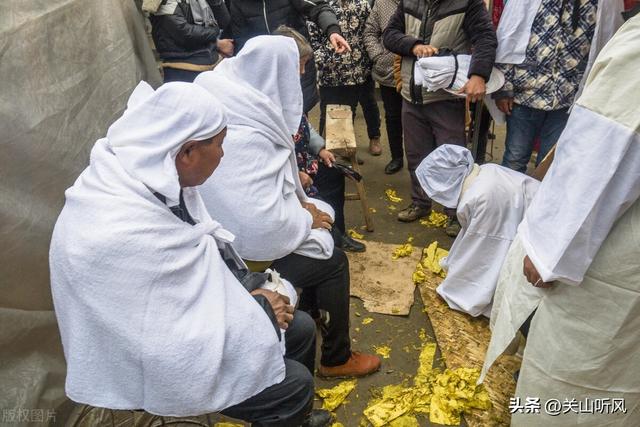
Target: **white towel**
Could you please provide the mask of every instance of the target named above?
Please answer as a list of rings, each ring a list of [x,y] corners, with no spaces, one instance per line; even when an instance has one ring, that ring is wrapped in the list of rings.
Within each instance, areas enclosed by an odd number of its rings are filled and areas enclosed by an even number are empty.
[[[216,240],[231,242],[233,236],[209,216],[196,189],[183,189],[184,202],[197,224],[192,226],[176,217],[153,193],[156,179],[167,193],[179,192],[175,163],[175,152],[185,141],[206,139],[218,133],[225,125],[220,104],[204,90],[189,83],[169,83],[155,92],[144,86],[134,95],[125,114],[112,125],[107,138],[97,141],[91,153],[90,165],[66,193],[66,202],[55,226],[50,249],[50,265],[52,292],[67,363],[66,394],[76,402],[114,409],[143,409],[151,413],[170,416],[186,416],[218,411],[243,401],[285,378],[285,368],[276,333],[267,315],[227,268],[218,251]]]

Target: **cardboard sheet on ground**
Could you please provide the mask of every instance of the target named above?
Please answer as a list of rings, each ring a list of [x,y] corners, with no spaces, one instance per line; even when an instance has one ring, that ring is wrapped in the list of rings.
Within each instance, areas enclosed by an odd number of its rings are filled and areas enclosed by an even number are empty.
[[[376,313],[398,315],[408,315],[414,300],[414,291],[415,287],[412,278],[416,265],[420,260],[421,250],[415,250],[408,256],[392,260],[392,253],[398,245],[367,241],[367,251],[363,253],[348,253],[350,263],[351,283],[351,295],[363,299],[366,310]]]
[[[418,286],[427,313],[431,322],[442,357],[448,369],[454,369],[464,367],[481,369],[490,338],[489,321],[484,318],[474,318],[463,313],[451,310],[446,303],[435,291],[436,287],[444,280],[430,272],[426,272],[426,281]],[[501,356],[496,363],[497,367],[493,368],[483,383],[492,403],[492,409],[485,411],[473,411],[463,416],[469,427],[508,426],[510,422],[509,401],[515,390],[515,382],[512,374],[519,369],[521,359],[516,356]]]

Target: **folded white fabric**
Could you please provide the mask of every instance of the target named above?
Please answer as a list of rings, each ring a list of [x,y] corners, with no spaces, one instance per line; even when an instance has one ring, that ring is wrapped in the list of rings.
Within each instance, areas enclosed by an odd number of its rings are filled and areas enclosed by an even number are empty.
[[[290,282],[280,276],[280,275],[276,270],[268,269],[264,272],[270,274],[271,279],[264,284],[261,288],[276,292],[289,298],[291,305],[295,307],[297,305],[298,297],[296,290]],[[286,329],[280,329],[281,336],[280,345],[283,356],[286,352],[286,346],[285,337]]]
[[[243,258],[252,261],[272,261],[299,250],[311,257],[323,259],[330,257],[333,251],[333,242],[327,230],[311,230],[312,218],[300,201],[307,201],[299,179],[293,137],[297,130],[302,116],[302,93],[299,80],[299,59],[295,42],[290,38],[279,36],[260,36],[250,39],[236,57],[225,60],[213,71],[200,74],[194,82],[220,98],[228,110],[229,124],[224,144],[225,156],[216,172],[199,188],[209,212],[236,236],[235,247]]]
[[[294,251],[294,253],[316,259],[328,259],[332,256],[334,248],[334,241],[331,233],[324,229],[312,229],[306,240]],[[319,209],[330,215],[332,219],[335,219],[335,213],[332,207],[328,204],[320,200],[312,198],[308,198],[308,202],[314,204]]]
[[[471,55],[461,55],[435,56],[418,59],[414,66],[414,83],[419,86],[424,86],[430,91],[436,91],[442,89],[455,93],[461,89],[468,81],[468,75],[471,59]],[[494,67],[489,80],[486,84],[487,94],[493,93],[501,88],[504,84],[504,76],[502,72]]]
[[[209,216],[196,188],[183,189],[184,202],[197,225],[191,225],[179,219],[152,192],[157,191],[178,198],[180,188],[175,167],[175,154],[186,141],[207,139],[219,133],[226,123],[221,105],[205,90],[189,83],[168,83],[155,92],[145,84],[136,89],[123,116],[110,127],[106,138],[97,141],[91,153],[90,164],[66,193],[66,201],[53,232],[50,253],[50,266],[52,293],[67,363],[66,393],[75,402],[116,409],[143,409],[151,413],[170,416],[186,416],[218,411],[243,401],[285,378],[285,368],[276,333],[267,315],[229,270],[219,254],[217,241],[232,241],[234,236]]]

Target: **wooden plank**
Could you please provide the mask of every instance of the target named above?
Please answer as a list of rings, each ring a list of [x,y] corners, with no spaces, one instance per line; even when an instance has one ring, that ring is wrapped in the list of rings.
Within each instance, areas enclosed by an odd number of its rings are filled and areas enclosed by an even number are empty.
[[[349,106],[331,104],[327,106],[326,118],[325,141],[325,148],[339,155],[348,156],[356,151],[357,147],[352,117],[352,112]]]
[[[491,336],[488,320],[483,317],[475,318],[460,312],[450,309],[444,300],[437,294],[436,288],[444,279],[427,272],[427,281],[419,286],[420,293],[427,313],[432,324],[436,339],[447,368],[454,369],[460,367],[467,367],[481,369]],[[502,355],[489,372],[485,380],[484,385],[490,396],[493,406],[489,411],[474,411],[464,416],[469,427],[506,426],[510,425],[509,398],[513,396],[515,391],[515,381],[512,374],[520,368],[521,359],[517,356]]]
[[[355,183],[365,221],[365,226],[368,232],[373,232],[374,230],[373,217],[368,205],[368,201],[366,195],[366,191],[363,180]],[[349,156],[353,170],[360,173],[360,169],[356,158],[356,154],[354,150]]]

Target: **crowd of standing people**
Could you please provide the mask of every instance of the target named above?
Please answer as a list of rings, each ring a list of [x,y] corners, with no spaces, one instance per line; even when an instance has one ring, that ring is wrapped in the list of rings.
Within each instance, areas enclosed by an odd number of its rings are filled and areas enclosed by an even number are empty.
[[[339,159],[324,146],[325,110],[331,103],[363,108],[371,156],[382,154],[380,110],[376,101],[376,84],[382,99],[390,159],[383,172],[393,174],[408,166],[412,203],[397,214],[400,221],[411,222],[429,215],[435,200],[449,217],[447,233],[458,237],[444,265],[449,274],[437,291],[453,310],[491,318],[494,333],[486,361],[487,370],[521,328],[529,340],[516,395],[554,397],[554,391],[570,397],[621,396],[627,399],[626,421],[640,419],[637,363],[640,297],[637,260],[640,183],[640,110],[626,107],[624,97],[638,92],[640,18],[633,18],[620,30],[623,6],[600,0],[494,2],[492,11],[483,0],[168,0],[144,2],[166,82],[157,91],[142,81],[131,95],[125,111],[93,148],[89,165],[68,192],[52,237],[50,257],[52,293],[68,366],[66,393],[74,401],[113,409],[143,409],[159,415],[193,415],[217,411],[262,426],[328,426],[332,414],[313,408],[317,326],[322,333],[317,374],[329,378],[360,377],[380,370],[381,358],[353,350],[349,329],[350,273],[346,251],[365,251],[366,246],[347,235],[344,214],[345,177],[334,165]],[[476,117],[507,121],[506,150],[502,165],[484,165],[466,148],[465,111],[471,103],[488,111]],[[542,182],[524,174],[538,144],[538,163],[557,146],[554,162]],[[431,88],[424,60],[441,57],[450,74],[437,91]],[[318,103],[321,111],[318,132],[309,121],[308,114]],[[521,425],[536,425],[538,418],[520,418]],[[594,309],[593,296],[610,311]],[[627,3],[629,19],[639,6]],[[551,349],[563,360],[544,358]],[[503,80],[499,87],[491,87],[497,75]],[[583,324],[599,332],[592,338]],[[566,342],[581,350],[574,356]]]

